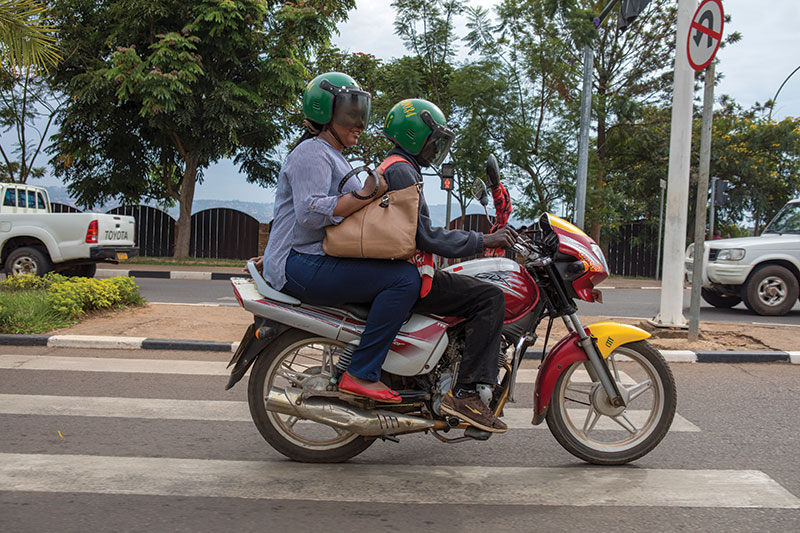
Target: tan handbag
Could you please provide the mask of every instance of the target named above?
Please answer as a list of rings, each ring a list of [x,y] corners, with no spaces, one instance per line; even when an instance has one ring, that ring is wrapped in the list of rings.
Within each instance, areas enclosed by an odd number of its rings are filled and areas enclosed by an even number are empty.
[[[416,250],[416,235],[420,195],[422,183],[418,182],[414,185],[403,189],[390,191],[348,216],[339,225],[326,226],[326,235],[323,241],[323,248],[326,254],[339,257],[383,259],[410,259]]]

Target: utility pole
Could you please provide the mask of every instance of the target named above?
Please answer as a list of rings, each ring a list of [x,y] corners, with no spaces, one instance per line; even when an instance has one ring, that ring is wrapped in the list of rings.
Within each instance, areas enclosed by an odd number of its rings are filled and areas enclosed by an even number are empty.
[[[699,322],[700,300],[705,259],[705,245],[706,231],[705,227],[707,207],[711,148],[711,139],[713,115],[714,89],[715,66],[713,60],[706,70],[704,90],[703,117],[702,121],[699,169],[697,188],[695,229],[694,234],[694,252],[689,325],[688,340],[693,343],[699,339]]]
[[[584,230],[585,218],[585,204],[587,188],[588,167],[589,133],[591,118],[593,59],[593,49],[590,45],[586,45],[583,50],[583,79],[581,101],[577,171],[574,222],[577,227]],[[599,28],[608,17],[619,0],[610,0],[599,16],[592,20],[596,28]]]
[[[686,328],[687,322],[683,315],[683,294],[685,231],[687,226],[692,114],[694,81],[693,70],[689,63],[686,48],[693,15],[698,6],[696,0],[679,0],[677,22],[676,49],[669,158],[665,238],[663,260],[660,311],[650,322],[659,327],[675,327]]]

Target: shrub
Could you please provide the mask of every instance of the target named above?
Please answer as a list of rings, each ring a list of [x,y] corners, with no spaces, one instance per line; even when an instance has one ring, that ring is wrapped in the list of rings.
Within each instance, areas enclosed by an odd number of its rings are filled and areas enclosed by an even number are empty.
[[[138,288],[131,278],[124,277],[117,277],[101,280],[93,278],[69,278],[52,284],[48,290],[48,294],[53,309],[67,317],[79,316],[87,311],[112,308],[128,305],[140,305],[144,303],[138,292]]]
[[[38,276],[31,274],[17,274],[9,276],[6,281],[0,282],[0,289],[11,292],[18,291],[48,289],[55,283],[66,281],[68,278],[60,274],[53,272],[49,272],[42,276]]]

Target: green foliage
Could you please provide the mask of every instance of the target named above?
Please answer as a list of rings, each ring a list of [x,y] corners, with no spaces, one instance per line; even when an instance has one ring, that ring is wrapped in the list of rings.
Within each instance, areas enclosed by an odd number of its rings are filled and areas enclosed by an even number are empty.
[[[54,36],[55,28],[51,26],[46,7],[39,0],[8,0],[0,3],[0,66],[3,70],[18,71],[31,69],[37,73],[56,64],[60,58]]]
[[[91,206],[118,195],[131,204],[149,198],[179,200],[181,207],[176,239],[176,256],[188,255],[190,214],[196,181],[202,180],[203,170],[221,158],[231,156],[249,181],[267,185],[275,183],[280,164],[275,150],[292,132],[284,116],[296,104],[310,75],[306,66],[317,47],[326,44],[338,21],[344,20],[353,0],[302,0],[284,3],[273,0],[164,0],[156,2],[141,0],[54,0],[54,11],[65,48],[76,51],[68,56],[56,76],[57,87],[70,96],[52,151],[56,175],[64,179],[81,205]]]
[[[60,327],[68,326],[88,311],[143,305],[144,302],[133,279],[128,277],[117,277],[105,279],[85,278],[70,278],[57,274],[50,273],[41,277],[29,275],[15,275],[0,283],[0,333],[39,333]]]

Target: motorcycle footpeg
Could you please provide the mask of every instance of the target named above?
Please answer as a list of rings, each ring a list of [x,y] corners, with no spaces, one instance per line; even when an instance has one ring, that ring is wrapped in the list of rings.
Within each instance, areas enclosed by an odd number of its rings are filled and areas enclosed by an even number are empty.
[[[423,391],[415,391],[411,390],[407,391],[401,390],[398,393],[404,402],[425,401],[430,400],[430,394]]]
[[[492,433],[482,430],[473,426],[470,426],[465,429],[464,436],[476,440],[483,441],[487,440],[491,437]]]

